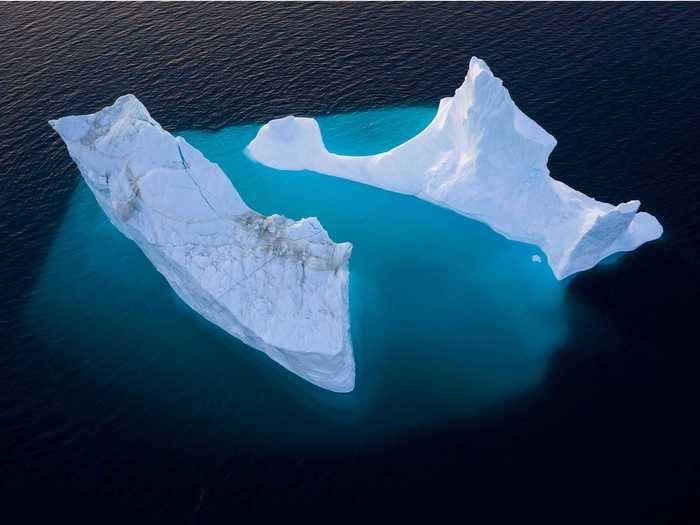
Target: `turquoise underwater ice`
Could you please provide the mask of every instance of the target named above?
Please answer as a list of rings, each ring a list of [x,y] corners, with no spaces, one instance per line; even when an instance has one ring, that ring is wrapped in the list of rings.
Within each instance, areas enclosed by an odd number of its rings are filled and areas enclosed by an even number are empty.
[[[484,225],[415,198],[309,172],[284,172],[266,168],[245,157],[244,148],[257,132],[258,125],[240,125],[216,131],[177,132],[226,172],[248,205],[264,214],[278,213],[294,219],[316,215],[335,242],[350,241],[354,246],[350,267],[350,311],[357,372],[356,390],[350,394],[335,394],[313,387],[202,319],[182,304],[136,246],[111,225],[83,182],[77,186],[25,313],[26,326],[51,348],[60,348],[74,364],[77,376],[118,392],[136,392],[141,402],[162,404],[164,411],[178,406],[179,416],[221,421],[221,431],[228,436],[295,436],[304,443],[340,429],[339,435],[371,436],[413,429],[476,413],[535,387],[542,379],[552,355],[567,337],[566,281],[557,282],[546,263],[533,262],[533,255],[545,256],[535,247],[507,240]],[[373,110],[318,118],[329,151],[358,155],[381,152],[412,137],[430,122],[436,110],[430,106]]]

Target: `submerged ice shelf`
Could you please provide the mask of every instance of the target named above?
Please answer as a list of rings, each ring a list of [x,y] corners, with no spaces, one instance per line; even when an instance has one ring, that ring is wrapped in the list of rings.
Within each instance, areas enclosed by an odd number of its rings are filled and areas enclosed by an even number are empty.
[[[616,207],[592,199],[549,177],[546,162],[556,141],[520,111],[484,63],[473,58],[466,81],[452,99],[444,99],[428,127],[424,127],[434,113],[420,110],[420,126],[375,150],[359,121],[349,126],[348,143],[338,148],[331,129],[323,127],[332,149],[362,155],[386,149],[387,153],[353,157],[328,153],[315,120],[290,117],[272,122],[260,129],[246,125],[215,136],[188,134],[189,139],[234,175],[236,186],[256,209],[298,218],[307,215],[309,204],[334,234],[361,243],[365,256],[353,261],[357,319],[365,323],[354,339],[370,352],[393,344],[384,335],[395,333],[400,363],[423,336],[424,346],[453,350],[470,363],[461,373],[474,369],[475,359],[501,361],[498,351],[513,348],[506,361],[513,363],[535,349],[544,355],[563,337],[557,330],[561,290],[547,281],[557,282],[531,249],[506,240],[473,221],[491,236],[469,230],[451,210],[479,220],[508,238],[540,246],[558,280],[590,267],[612,253],[629,250],[661,235],[662,228],[652,215],[637,212],[639,203],[635,200]],[[354,389],[355,369],[348,314],[348,262],[352,245],[333,243],[315,218],[294,222],[278,215],[264,216],[249,209],[222,170],[184,140],[165,132],[134,97],[128,96],[94,115],[63,118],[50,123],[59,132],[101,208],[118,230],[137,244],[185,303],[213,323],[314,384],[342,393]],[[445,301],[456,283],[464,289],[476,286],[478,330],[464,330],[463,319],[450,317],[463,309],[464,293]],[[290,171],[307,169],[418,197],[440,206],[321,175],[308,174],[305,185]],[[508,306],[497,302],[503,288],[523,288],[520,299],[509,294]],[[417,369],[425,370],[426,356],[416,350]],[[341,116],[323,122],[337,122],[340,131],[348,122]],[[371,320],[376,320],[376,340],[370,342]],[[451,334],[444,344],[436,344],[440,333]],[[512,341],[534,341],[523,350]],[[537,301],[536,308],[526,308],[527,300]],[[513,321],[528,318],[526,327]],[[503,344],[495,333],[508,336]]]
[[[575,311],[577,330],[595,329],[595,320],[545,264],[532,263],[533,253],[545,256],[532,246],[508,240],[483,224],[409,196],[314,173],[278,171],[248,159],[243,150],[259,130],[259,125],[247,124],[212,130],[181,130],[177,134],[222,169],[248,206],[266,215],[280,214],[293,219],[316,216],[332,238],[352,241],[349,287],[352,344],[357,370],[355,389],[351,394],[336,395],[302,380],[292,379],[283,367],[271,365],[268,358],[207,321],[182,302],[136,244],[120,233],[110,222],[83,179],[72,194],[22,314],[22,329],[37,335],[48,348],[61,348],[55,357],[77,366],[75,380],[93,383],[120,395],[138,392],[134,400],[141,407],[156,403],[159,411],[196,414],[200,424],[214,423],[225,440],[278,443],[291,435],[303,445],[355,447],[358,440],[382,439],[388,433],[411,431],[482,413],[537,386],[547,373],[553,356],[568,341]],[[381,108],[317,118],[329,150],[345,154],[366,155],[390,149],[416,135],[432,121],[436,107]],[[333,421],[334,433],[331,440],[324,421]]]
[[[184,302],[205,318],[308,381],[332,391],[347,392],[354,388],[355,368],[349,326],[348,299],[348,261],[353,247],[348,243],[335,244],[314,217],[294,222],[279,215],[263,216],[247,207],[223,171],[181,138],[164,131],[135,97],[127,94],[96,114],[65,117],[49,122],[64,141],[81,174],[108,218],[124,235],[136,243]]]
[[[612,253],[634,250],[642,244],[660,237],[663,230],[658,220],[650,214],[638,211],[641,202],[634,200],[615,206],[595,200],[550,177],[546,162],[557,141],[517,107],[500,80],[494,76],[484,61],[472,57],[465,81],[452,98],[443,99],[433,120],[422,132],[406,142],[384,153],[366,156],[346,156],[330,153],[324,145],[318,124],[314,119],[292,117],[274,120],[263,126],[246,149],[250,157],[266,166],[282,170],[308,170],[343,178],[418,197],[483,222],[509,239],[537,245],[542,249],[555,276],[559,279],[590,268]]]

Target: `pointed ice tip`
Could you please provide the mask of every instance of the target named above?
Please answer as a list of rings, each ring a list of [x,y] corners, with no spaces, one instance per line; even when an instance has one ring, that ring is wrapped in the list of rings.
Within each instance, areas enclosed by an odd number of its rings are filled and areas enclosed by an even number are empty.
[[[68,116],[49,120],[48,123],[51,127],[61,138],[64,142],[69,141],[74,141],[79,139],[85,131],[84,126],[83,117],[79,116]]]
[[[139,100],[134,94],[129,93],[121,96],[116,99],[115,104],[134,104],[143,105]]]
[[[485,61],[475,56],[472,56],[469,63],[469,67],[468,76],[475,77],[481,73],[482,71],[491,72],[489,67]]]
[[[639,200],[632,200],[627,202],[619,204],[617,208],[621,213],[626,214],[633,214],[637,212],[641,204]]]
[[[152,120],[149,112],[142,102],[133,94],[127,94],[121,96],[116,99],[113,105],[103,109],[112,109],[117,114],[133,116],[135,118],[141,120]],[[155,121],[153,121],[153,122],[155,126]]]
[[[469,66],[471,67],[475,65],[481,66],[485,66],[486,65],[484,61],[478,57],[473,55],[470,59]]]

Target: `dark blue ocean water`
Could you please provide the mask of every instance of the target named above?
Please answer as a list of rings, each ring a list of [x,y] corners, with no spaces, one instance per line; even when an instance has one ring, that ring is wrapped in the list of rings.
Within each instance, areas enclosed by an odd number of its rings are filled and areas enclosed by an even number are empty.
[[[95,521],[229,522],[254,516],[400,516],[426,512],[439,523],[455,512],[464,520],[626,523],[696,523],[700,517],[695,323],[700,286],[698,267],[698,132],[700,11],[692,5],[637,4],[474,5],[470,4],[20,5],[1,4],[0,92],[0,217],[2,276],[0,291],[0,498],[7,514]],[[109,226],[46,120],[64,114],[94,112],[127,91],[136,94],[167,129],[186,138],[224,168],[248,203],[260,212],[318,216],[336,241],[352,240],[351,309],[359,387],[344,397],[314,389],[203,321],[181,304],[136,248]],[[559,139],[549,165],[554,177],[601,200],[617,203],[635,197],[665,225],[665,238],[611,263],[558,284],[544,265],[531,263],[532,247],[506,241],[481,225],[414,199],[318,175],[273,172],[250,162],[241,152],[262,121],[289,114],[318,116],[331,150],[356,154],[375,152],[407,139],[430,120],[437,101],[461,84],[471,54],[485,59],[523,110]]]

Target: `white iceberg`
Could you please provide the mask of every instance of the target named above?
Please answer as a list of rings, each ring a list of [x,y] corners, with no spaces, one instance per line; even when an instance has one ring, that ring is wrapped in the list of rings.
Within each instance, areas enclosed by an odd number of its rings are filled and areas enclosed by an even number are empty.
[[[285,170],[309,170],[371,185],[388,190],[413,195],[485,223],[507,238],[537,245],[545,254],[555,276],[560,279],[594,266],[604,258],[616,252],[633,250],[642,244],[661,236],[663,228],[651,214],[637,211],[641,202],[634,200],[615,206],[595,200],[550,177],[546,162],[557,141],[517,107],[500,80],[494,76],[483,60],[473,57],[465,81],[452,98],[442,99],[435,117],[428,127],[408,141],[382,154],[355,157],[332,154],[324,146],[319,127],[314,119],[289,116],[264,125],[246,149],[250,157],[269,167]]]
[[[348,243],[333,243],[315,217],[294,222],[278,215],[263,216],[247,207],[223,171],[180,137],[174,137],[153,120],[144,106],[131,94],[93,115],[63,117],[50,123],[64,141],[81,174],[112,223],[138,245],[183,301],[218,327],[264,353],[294,373],[319,386],[340,393],[354,389],[355,369],[349,327],[348,296],[348,261],[353,247]]]

